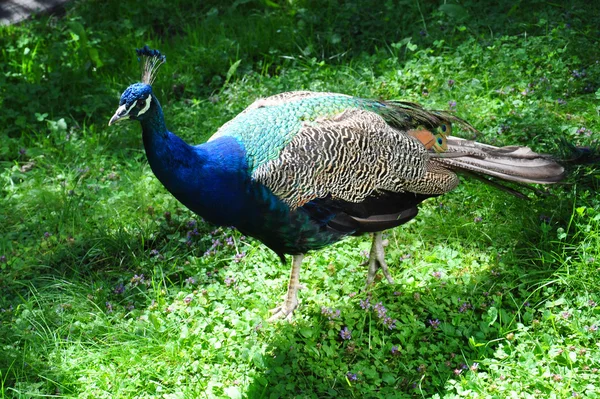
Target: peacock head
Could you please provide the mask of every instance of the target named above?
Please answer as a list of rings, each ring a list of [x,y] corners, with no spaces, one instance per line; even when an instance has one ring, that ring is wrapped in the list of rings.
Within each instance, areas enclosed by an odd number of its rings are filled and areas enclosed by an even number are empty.
[[[152,101],[152,87],[145,83],[135,83],[128,87],[124,92],[121,97],[118,108],[108,124],[109,126],[119,121],[130,119],[135,120],[141,120],[150,108]]]
[[[152,84],[155,78],[156,72],[161,65],[166,62],[166,56],[162,54],[157,50],[152,50],[145,46],[143,48],[135,50],[142,65],[142,79],[140,83],[133,84],[124,91],[121,97],[118,108],[108,124],[109,126],[119,121],[130,119],[135,120],[142,120],[147,114],[152,105],[153,100],[156,101],[152,93]]]

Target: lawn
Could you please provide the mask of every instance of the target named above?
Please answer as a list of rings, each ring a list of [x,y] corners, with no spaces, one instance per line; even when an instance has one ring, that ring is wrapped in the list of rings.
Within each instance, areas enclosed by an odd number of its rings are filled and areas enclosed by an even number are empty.
[[[0,396],[6,398],[510,398],[600,398],[600,182],[597,167],[566,164],[570,175],[563,183],[528,193],[528,201],[465,178],[456,191],[424,203],[416,220],[387,232],[387,259],[395,284],[382,280],[364,290],[369,237],[352,237],[306,257],[301,276],[300,306],[291,322],[268,323],[269,310],[284,297],[289,271],[264,245],[229,228],[210,226],[178,203],[159,183],[147,164],[138,123],[107,126],[124,88],[140,79],[134,48],[147,44],[168,55],[153,87],[162,104],[168,128],[190,143],[200,143],[256,99],[289,90],[332,91],[372,98],[403,99],[454,112],[480,129],[477,140],[496,145],[517,144],[565,157],[564,141],[583,146],[595,145],[600,131],[600,3],[581,1],[462,2],[354,0],[238,0],[233,2],[178,0],[80,0],[71,3],[62,17],[39,16],[16,26],[0,27]]]

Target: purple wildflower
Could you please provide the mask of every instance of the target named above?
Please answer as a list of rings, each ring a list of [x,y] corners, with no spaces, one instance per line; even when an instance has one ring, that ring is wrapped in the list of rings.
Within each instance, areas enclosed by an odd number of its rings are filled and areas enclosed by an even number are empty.
[[[364,300],[360,300],[359,305],[362,309],[367,310],[369,310],[371,306],[369,297]]]
[[[191,276],[184,280],[184,281],[186,284],[191,285],[196,284],[196,282],[197,282],[195,278]]]
[[[322,307],[320,312],[330,320],[339,318],[341,314],[340,310],[338,309],[334,310],[330,308],[326,307]]]
[[[357,374],[349,372],[346,375],[349,381],[357,381],[358,377]]]
[[[234,261],[235,263],[239,263],[243,257],[244,258],[246,256],[246,252],[244,251],[245,252],[237,253],[234,257]]]
[[[556,100],[557,104],[562,105],[566,105],[567,103],[567,101],[561,98],[559,98]]]
[[[441,323],[438,318],[434,320],[430,319],[431,320],[428,320],[429,325],[434,329],[438,329]]]
[[[7,259],[5,255],[1,255],[3,256],[0,256],[0,263],[6,263],[7,261]]]
[[[235,283],[235,279],[232,277],[226,277],[224,280],[225,283],[227,287],[228,287]]]
[[[344,327],[340,332],[340,337],[344,340],[349,340],[352,338],[351,333],[351,331],[346,327]]]
[[[19,149],[19,153],[22,157],[23,156],[25,155],[27,150],[25,149],[27,148],[21,148]]]
[[[590,307],[594,307],[598,304],[595,301],[590,299],[588,302],[588,306]],[[0,260],[1,262],[1,257]]]
[[[586,76],[586,72],[585,69],[581,69],[583,70],[573,70],[572,72],[572,76],[577,79],[582,78]]]
[[[45,233],[44,231],[44,236],[43,234],[44,239],[48,239],[51,235],[52,234],[46,231]]]
[[[383,322],[384,326],[391,330],[395,329],[396,327],[397,320],[395,319],[391,319],[390,317],[386,316],[385,318],[384,316]]]
[[[383,319],[386,317],[387,309],[383,306],[382,302],[380,302],[373,306],[373,308],[376,312],[379,319]]]
[[[591,130],[584,127],[580,127],[576,132],[578,134],[582,134],[588,136],[588,137],[592,135],[592,131]]]
[[[130,281],[133,286],[138,286],[136,285],[147,283],[143,274],[139,275],[137,275],[137,274],[133,276]]]
[[[398,346],[392,346],[391,350],[391,354],[395,356],[401,355],[400,354],[400,350]]]
[[[184,301],[185,304],[189,304],[191,303],[193,298],[190,296],[186,296],[183,301]]]
[[[438,279],[440,279],[442,275],[443,274],[439,271],[435,271],[433,272],[432,273],[433,277],[434,277]]]
[[[477,371],[479,367],[479,363],[476,362],[474,363],[470,366],[470,370],[474,372],[476,372]]]
[[[451,110],[455,110],[457,105],[457,104],[455,100],[452,100],[448,102],[449,109]]]
[[[471,304],[467,302],[463,302],[460,307],[459,310],[460,313],[463,313],[469,309],[472,309],[472,305]]]
[[[233,246],[234,244],[234,240],[232,236],[228,236],[225,241],[227,246]]]
[[[192,219],[190,220],[189,220],[187,224],[188,228],[193,228],[195,227],[197,223],[196,220]]]
[[[450,78],[447,82],[447,83],[449,87],[453,87],[455,83],[455,80],[451,79]]]
[[[125,290],[123,283],[119,283],[113,290],[115,294],[123,294]]]
[[[152,249],[150,252],[150,256],[154,257],[159,255],[159,251],[155,249]]]
[[[477,223],[482,222],[482,218],[480,217],[475,217],[474,219],[474,223]]]
[[[113,307],[111,303],[110,302],[106,302],[105,305],[107,309],[107,310],[110,314],[113,310]]]
[[[571,313],[567,311],[565,311],[561,313],[561,315],[564,319],[568,319],[571,315]]]

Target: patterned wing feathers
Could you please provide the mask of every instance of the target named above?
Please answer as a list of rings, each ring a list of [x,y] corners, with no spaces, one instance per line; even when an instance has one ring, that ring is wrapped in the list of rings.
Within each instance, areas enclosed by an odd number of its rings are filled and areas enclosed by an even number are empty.
[[[418,192],[431,190],[430,176],[438,171],[428,169],[429,157],[427,149],[416,139],[393,128],[379,115],[373,112],[357,109],[348,109],[334,117],[305,123],[294,139],[281,151],[280,156],[258,167],[252,177],[268,187],[292,208],[297,208],[316,198],[330,197],[350,202],[361,202],[379,190],[395,192],[409,191]],[[436,189],[442,189],[443,184]]]

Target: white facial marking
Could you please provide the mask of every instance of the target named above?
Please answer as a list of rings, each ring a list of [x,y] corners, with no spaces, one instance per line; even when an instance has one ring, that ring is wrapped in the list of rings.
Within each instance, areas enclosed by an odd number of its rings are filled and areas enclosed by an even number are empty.
[[[143,114],[150,108],[151,102],[151,97],[149,94],[145,101],[145,106],[138,112],[138,116]]]
[[[112,118],[111,118],[109,122],[109,126],[118,121],[129,119],[128,111],[125,104],[119,106]]]
[[[136,106],[137,100],[135,100],[127,110],[127,114],[129,114],[130,111]]]
[[[115,115],[123,116],[128,114],[129,112],[125,104],[124,104],[120,106],[119,106],[116,112],[115,111]]]

